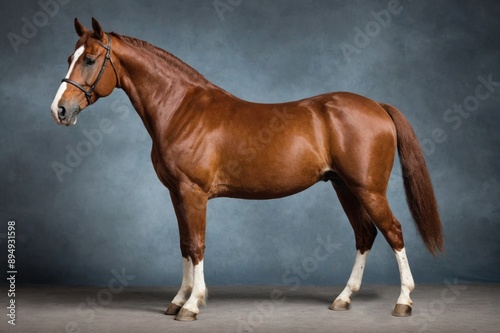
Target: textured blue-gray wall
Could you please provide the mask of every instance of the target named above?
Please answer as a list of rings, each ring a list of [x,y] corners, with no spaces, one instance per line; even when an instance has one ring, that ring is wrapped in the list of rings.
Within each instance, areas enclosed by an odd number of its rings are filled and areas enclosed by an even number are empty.
[[[75,15],[89,28],[92,15],[98,19],[105,29],[146,40],[178,56],[219,86],[244,99],[263,102],[290,101],[330,91],[351,91],[398,106],[409,119],[423,144],[438,200],[446,237],[446,254],[433,259],[417,236],[405,203],[398,163],[394,168],[388,195],[392,208],[404,227],[407,250],[416,281],[440,283],[453,278],[476,282],[500,282],[499,139],[500,111],[500,57],[500,4],[493,1],[265,1],[89,1],[61,0],[59,6],[43,6],[37,1],[3,2],[1,16],[0,146],[2,153],[0,164],[0,274],[6,274],[6,222],[13,218],[17,223],[17,245],[18,281],[38,283],[107,284],[116,268],[134,276],[133,285],[179,284],[181,265],[177,225],[167,191],[157,179],[150,161],[150,139],[123,92],[117,91],[81,113],[77,127],[57,127],[48,110],[67,67],[66,60],[77,38],[72,26]],[[280,200],[258,201],[219,199],[209,202],[205,269],[207,284],[292,284],[345,284],[354,258],[354,235],[330,184],[320,183],[300,194]],[[395,258],[383,237],[378,238],[367,265],[365,282],[397,283],[399,278]],[[311,258],[319,245],[318,236],[333,243],[334,252],[324,261],[314,262]],[[88,154],[68,165],[68,151],[89,149]],[[65,164],[73,170],[58,178],[52,167],[54,162]],[[103,139],[90,144],[85,132],[99,129]],[[108,119],[113,125],[106,133],[100,129],[102,119]],[[39,25],[34,32],[26,22],[34,22]],[[308,272],[297,272],[303,264]]]

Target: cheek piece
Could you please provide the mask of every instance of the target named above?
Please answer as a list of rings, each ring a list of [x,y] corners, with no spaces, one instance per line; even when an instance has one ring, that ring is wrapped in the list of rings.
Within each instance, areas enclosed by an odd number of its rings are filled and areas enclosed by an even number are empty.
[[[62,81],[70,84],[76,87],[82,91],[85,95],[89,106],[92,104],[91,99],[92,95],[104,72],[108,61],[110,62],[113,68],[117,82],[118,82],[118,79],[115,67],[112,60],[110,56],[111,52],[111,39],[108,33],[106,33],[108,40],[108,44],[107,46],[98,41],[96,42],[107,50],[104,61],[97,77],[93,84],[91,85],[90,89],[86,90],[82,85],[76,82],[66,78],[65,77]]]

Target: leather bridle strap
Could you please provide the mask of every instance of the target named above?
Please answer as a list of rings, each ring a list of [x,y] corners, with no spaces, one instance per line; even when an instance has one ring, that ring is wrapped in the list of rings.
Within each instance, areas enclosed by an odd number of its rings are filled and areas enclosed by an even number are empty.
[[[67,78],[65,78],[61,81],[71,84],[81,90],[85,95],[88,102],[88,106],[92,104],[91,99],[92,95],[104,72],[108,61],[110,62],[115,74],[117,84],[118,82],[118,77],[116,69],[110,56],[111,52],[111,39],[108,33],[106,33],[108,40],[108,44],[107,46],[98,41],[96,42],[107,50],[103,64],[98,75],[96,79],[88,91],[80,84]]]

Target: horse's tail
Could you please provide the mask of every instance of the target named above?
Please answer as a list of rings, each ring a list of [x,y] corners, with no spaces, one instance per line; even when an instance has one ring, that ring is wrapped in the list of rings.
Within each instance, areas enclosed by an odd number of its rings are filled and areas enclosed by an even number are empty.
[[[422,150],[417,138],[409,122],[400,111],[393,106],[381,103],[380,105],[385,109],[392,119],[396,127],[398,152],[401,164],[403,178],[407,202],[411,213],[417,228],[424,242],[432,254],[436,255],[438,250],[443,251],[443,241],[442,228],[432,184],[424,158]]]

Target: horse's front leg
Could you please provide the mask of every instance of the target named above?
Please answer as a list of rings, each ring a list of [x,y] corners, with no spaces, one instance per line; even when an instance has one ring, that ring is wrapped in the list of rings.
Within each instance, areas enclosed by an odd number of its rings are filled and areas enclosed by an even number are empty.
[[[207,293],[204,279],[203,266],[205,243],[206,215],[207,195],[196,186],[182,186],[178,192],[171,192],[171,196],[178,221],[180,238],[180,244],[183,261],[183,278],[181,288],[167,309],[166,314],[176,315],[175,319],[185,321],[195,320],[200,311],[199,306],[205,303]]]
[[[193,287],[193,266],[192,262],[190,258],[186,258],[182,257],[183,267],[183,274],[182,283],[180,289],[172,301],[169,305],[165,313],[167,315],[177,315],[183,306],[186,302],[190,295]]]

